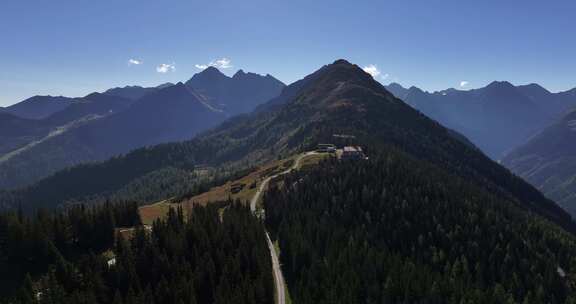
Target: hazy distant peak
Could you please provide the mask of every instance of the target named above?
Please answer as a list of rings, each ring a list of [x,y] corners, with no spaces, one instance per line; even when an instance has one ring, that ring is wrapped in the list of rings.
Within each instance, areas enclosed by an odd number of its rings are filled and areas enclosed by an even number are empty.
[[[549,93],[551,92],[547,90],[547,89],[538,84],[534,83],[529,83],[531,84],[528,84],[520,87],[524,87],[536,90],[540,90]]]
[[[96,99],[97,98],[101,95],[103,94],[96,92],[92,92],[94,93],[91,93],[83,97],[84,99],[88,99],[88,100],[92,99]]]
[[[491,89],[515,89],[515,86],[510,83],[511,82],[505,81],[493,81],[493,82],[489,84],[486,88]]]
[[[394,82],[390,83],[387,87],[397,89],[407,89],[405,88],[400,84],[395,82]]]
[[[28,101],[37,100],[41,100],[47,102],[59,102],[66,101],[71,98],[60,95],[36,95],[24,100],[23,102]]]
[[[239,78],[244,76],[245,75],[247,74],[241,69],[239,69],[233,76],[232,78]]]
[[[411,86],[408,90],[411,92],[425,93],[425,91],[415,86]]]
[[[164,83],[160,85],[156,86],[156,88],[161,89],[168,87],[175,85],[174,84],[170,82],[166,82],[168,83]]]
[[[186,85],[182,82],[179,82],[171,86],[162,89],[158,92],[187,92],[189,91]]]

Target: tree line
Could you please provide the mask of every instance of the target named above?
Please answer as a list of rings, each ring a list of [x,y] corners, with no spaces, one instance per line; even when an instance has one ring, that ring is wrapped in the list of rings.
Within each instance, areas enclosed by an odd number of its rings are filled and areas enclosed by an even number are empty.
[[[13,213],[0,215],[1,269],[2,284],[8,283],[17,275],[19,279],[2,290],[2,299],[7,303],[152,303],[274,303],[274,291],[271,264],[262,223],[252,215],[248,208],[232,202],[223,202],[204,207],[195,207],[186,216],[181,208],[170,210],[166,219],[156,221],[149,230],[140,225],[136,205],[131,203],[88,208],[77,207],[61,214],[52,215],[41,213],[32,219]],[[115,228],[133,225],[137,227],[128,239],[115,232]],[[3,271],[10,265],[15,266],[8,272]]]

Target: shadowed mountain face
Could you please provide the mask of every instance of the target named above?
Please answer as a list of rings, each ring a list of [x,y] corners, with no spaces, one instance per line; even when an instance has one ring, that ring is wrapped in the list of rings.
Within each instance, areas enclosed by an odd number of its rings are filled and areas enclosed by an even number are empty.
[[[51,108],[54,112],[40,120],[26,123],[26,119],[9,116],[0,117],[0,124],[6,127],[0,136],[0,189],[19,187],[29,184],[68,166],[76,165],[82,162],[100,160],[144,146],[189,139],[198,133],[214,126],[229,116],[252,110],[256,106],[276,96],[285,85],[268,75],[264,76],[240,71],[233,77],[227,77],[213,67],[197,74],[189,81],[189,85],[168,83],[155,87],[130,86],[111,89],[103,93],[93,93],[84,97],[59,101],[64,107],[58,109],[50,104],[57,102],[49,98],[34,97],[13,107],[27,110],[38,114],[43,108]],[[23,128],[18,131],[11,128]]]
[[[126,155],[98,164],[81,166],[62,171],[36,184],[30,188],[10,193],[2,197],[3,204],[10,204],[10,197],[24,203],[26,207],[54,207],[68,200],[117,191],[130,182],[168,167],[188,170],[199,164],[217,167],[224,163],[230,168],[245,168],[279,157],[314,148],[317,143],[334,141],[334,134],[354,134],[356,143],[365,146],[367,153],[396,149],[432,166],[433,170],[448,172],[456,178],[461,178],[481,189],[508,201],[522,209],[530,209],[572,230],[572,223],[568,215],[531,186],[513,175],[462,140],[452,132],[415,110],[393,95],[360,68],[343,60],[339,60],[334,63],[324,67],[312,75],[285,88],[278,99],[271,101],[274,105],[266,107],[267,111],[261,111],[229,120],[218,127],[190,141],[136,150]],[[175,89],[175,94],[188,94],[179,84]]]
[[[15,151],[24,147],[47,136],[58,128],[62,129],[77,120],[85,118],[94,118],[109,115],[123,110],[129,106],[132,101],[123,98],[94,93],[81,98],[65,99],[46,97],[34,97],[14,106],[21,113],[24,108],[28,109],[28,114],[33,113],[37,114],[50,108],[52,110],[59,110],[42,119],[23,118],[6,112],[0,114],[0,156]],[[5,157],[0,157],[0,163],[6,161]],[[52,103],[60,103],[57,107]],[[60,109],[58,108],[65,105],[66,106]]]
[[[121,97],[113,96],[97,93],[92,93],[73,103],[64,109],[51,115],[43,120],[46,123],[53,126],[60,126],[65,124],[90,115],[99,116],[104,116],[120,112],[126,109],[132,104],[133,100]]]
[[[211,106],[207,100],[181,83],[146,95],[130,108],[125,111],[94,122],[74,131],[76,137],[85,139],[84,144],[88,144],[90,150],[95,152],[99,159],[112,155],[126,152],[135,148],[160,143],[180,140],[193,137],[198,132],[214,126],[226,117],[222,111]]]
[[[397,84],[386,86],[389,90],[415,108],[446,126],[455,129],[466,136],[488,155],[494,159],[500,159],[506,152],[523,143],[533,134],[552,122],[565,111],[571,107],[576,106],[576,96],[569,92],[552,93],[536,84],[532,84],[516,87],[507,82],[494,82],[483,88],[466,91],[452,89],[431,93],[425,92],[415,87],[407,89]]]
[[[269,75],[264,76],[253,73],[246,73],[240,69],[233,77],[226,76],[217,69],[213,67],[209,67],[194,76],[185,84],[199,93],[212,100],[214,104],[230,114],[238,114],[251,112],[259,105],[279,95],[285,85],[273,77]]]
[[[568,114],[534,136],[525,144],[511,151],[503,160],[503,164],[519,175],[523,177],[572,214],[572,216],[576,216],[576,109]]]

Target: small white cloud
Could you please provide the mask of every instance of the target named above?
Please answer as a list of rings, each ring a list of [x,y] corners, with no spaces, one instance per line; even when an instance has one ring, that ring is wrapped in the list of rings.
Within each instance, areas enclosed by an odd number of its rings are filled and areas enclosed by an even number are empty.
[[[460,83],[460,87],[463,88],[467,86],[468,86],[469,82],[467,81],[461,81]]]
[[[224,68],[224,69],[233,67],[232,66],[231,64],[231,60],[227,58],[222,58],[220,59],[215,61],[215,66],[219,68]]]
[[[196,64],[195,67],[202,70],[212,66],[213,67],[219,68],[223,69],[232,68],[233,66],[230,59],[223,57],[223,58],[212,61],[210,63],[206,64]]]
[[[388,79],[390,76],[390,75],[386,73],[386,74],[381,75],[381,78],[384,80]]]
[[[131,58],[131,59],[128,60],[128,64],[129,66],[134,65],[139,65],[143,64],[143,61],[141,60]]]
[[[175,71],[175,65],[174,63],[172,64],[161,64],[155,68],[158,73],[166,73]]]
[[[378,69],[376,65],[372,64],[369,65],[362,68],[366,73],[370,74],[373,78],[377,78],[381,73],[379,69]]]

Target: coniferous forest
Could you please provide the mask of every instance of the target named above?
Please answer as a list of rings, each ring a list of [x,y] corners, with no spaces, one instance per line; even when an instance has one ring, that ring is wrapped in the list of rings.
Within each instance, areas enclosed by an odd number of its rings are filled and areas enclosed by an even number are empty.
[[[39,214],[32,219],[16,214],[7,214],[0,216],[0,262],[2,289],[2,297],[5,303],[217,303],[274,303],[273,282],[270,258],[261,221],[255,218],[247,208],[229,201],[205,207],[195,207],[187,217],[181,208],[171,209],[165,221],[155,221],[150,230],[139,226],[128,240],[115,233],[115,228],[131,226],[139,223],[136,205],[128,203],[89,208],[78,207],[57,215]]]
[[[464,180],[393,149],[389,149],[375,155],[368,161],[350,162],[327,161],[307,172],[292,173],[271,189],[265,197],[266,222],[272,237],[278,239],[281,250],[280,256],[284,275],[294,303],[574,303],[575,280],[572,274],[576,269],[576,243],[571,235],[540,217],[521,209],[520,205],[489,193]]]

